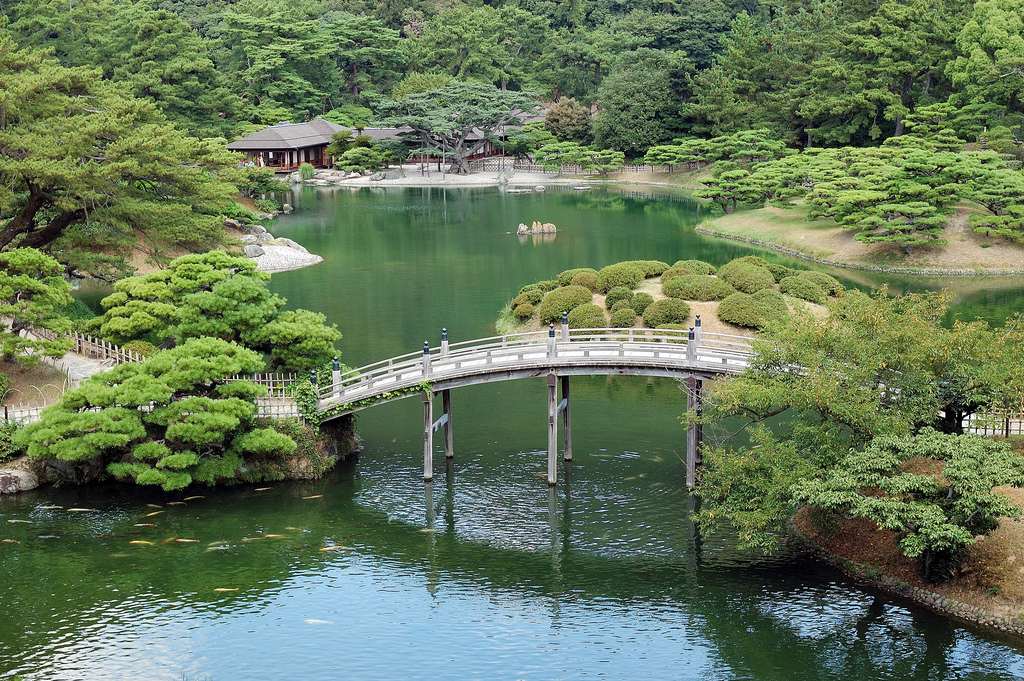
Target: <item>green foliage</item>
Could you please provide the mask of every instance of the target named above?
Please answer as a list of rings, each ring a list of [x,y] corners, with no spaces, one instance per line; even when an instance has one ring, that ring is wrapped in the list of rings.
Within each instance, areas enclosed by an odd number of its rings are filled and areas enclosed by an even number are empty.
[[[0,92],[6,93],[0,125],[0,247],[20,246],[46,249],[71,269],[107,277],[128,270],[126,257],[136,240],[135,230],[142,230],[150,241],[161,248],[211,246],[224,241],[220,215],[233,200],[232,178],[238,171],[235,157],[221,145],[190,138],[166,123],[153,104],[127,95],[124,88],[102,80],[98,72],[85,68],[66,68],[41,53],[16,49],[9,34],[0,34]]]
[[[527,303],[535,306],[540,303],[544,296],[543,292],[535,288],[531,288],[520,294],[512,301],[514,306],[518,306]]]
[[[669,279],[662,286],[663,294],[669,297],[693,301],[720,301],[736,292],[733,286],[724,280],[713,276],[697,275],[684,275]]]
[[[257,210],[263,213],[275,213],[281,210],[281,204],[276,199],[270,198],[265,199],[257,199],[254,201],[254,205]]]
[[[579,285],[594,291],[598,290],[599,286],[599,279],[596,272],[590,271],[592,272],[582,272],[577,274],[572,278],[571,283],[573,285]]]
[[[65,270],[57,260],[33,248],[20,248],[0,252],[0,316],[7,320],[0,336],[0,351],[5,362],[17,360],[30,367],[38,363],[41,355],[60,357],[70,349],[71,340],[63,338],[50,341],[21,334],[33,328],[44,328],[59,333],[70,329],[70,321],[59,313],[72,302],[70,295],[71,286],[63,276]]]
[[[323,315],[303,310],[282,311],[285,300],[268,292],[265,283],[270,276],[256,270],[253,260],[219,251],[212,251],[204,254],[184,256],[172,261],[168,269],[122,280],[115,285],[115,292],[101,301],[105,311],[99,333],[115,342],[143,339],[151,334],[180,343],[190,338],[209,337],[240,342],[248,347],[271,355],[273,368],[308,369],[322,364],[338,353],[333,344],[341,337],[334,326],[327,326]]]
[[[906,556],[922,558],[922,571],[929,581],[943,581],[949,578],[965,554],[963,549],[998,526],[1000,517],[1017,518],[1021,512],[1019,507],[993,488],[1005,485],[1024,486],[1024,458],[1012,451],[1007,443],[975,435],[949,435],[925,428],[916,436],[885,435],[876,438],[862,451],[851,451],[821,478],[801,481],[793,486],[793,499],[799,503],[807,503],[825,511],[870,519],[881,527],[901,533],[900,546]],[[921,460],[942,462],[941,475],[916,474],[910,464]],[[865,489],[878,491],[865,494]]]
[[[771,322],[785,317],[788,311],[785,301],[779,293],[769,289],[763,289],[752,295],[739,292],[730,295],[723,299],[718,308],[718,315],[721,320],[743,327],[761,329]]]
[[[608,309],[612,309],[617,302],[621,301],[631,301],[634,294],[627,286],[616,286],[607,291],[605,304]]]
[[[683,324],[690,315],[690,307],[686,302],[672,298],[652,302],[645,310],[643,314],[643,321],[646,326],[653,328],[668,324]]]
[[[634,295],[630,301],[630,305],[636,314],[642,315],[649,305],[654,302],[653,296],[644,292],[639,292]]]
[[[824,291],[815,283],[808,279],[795,276],[791,276],[783,279],[780,283],[780,291],[785,294],[811,302],[819,304],[823,304],[826,297]]]
[[[9,391],[10,391],[12,382],[10,377],[5,373],[0,373],[0,400],[5,400]]]
[[[568,324],[570,329],[605,328],[606,324],[605,313],[599,306],[591,303],[585,303],[576,307],[568,313]]]
[[[384,164],[384,156],[379,152],[371,148],[356,146],[345,151],[337,158],[336,165],[339,169],[351,172],[361,172],[365,170],[376,170],[381,168]]]
[[[709,275],[715,275],[717,271],[716,267],[703,261],[689,259],[691,260],[680,260],[674,263],[671,268],[683,270],[688,274]]]
[[[796,276],[814,283],[821,288],[826,295],[835,297],[840,295],[846,288],[836,279],[830,275],[821,272],[811,271],[800,271]]]
[[[545,127],[559,142],[574,142],[584,145],[588,144],[593,140],[590,108],[579,103],[576,99],[570,97],[561,99],[549,108],[545,118]]]
[[[25,427],[13,440],[35,458],[55,458],[76,464],[98,459],[106,464],[110,475],[134,479],[138,484],[156,484],[167,490],[183,488],[195,480],[211,484],[219,480],[245,479],[245,468],[276,460],[295,449],[295,443],[285,435],[254,426],[257,396],[265,391],[260,386],[242,381],[224,382],[229,376],[261,370],[262,362],[256,353],[217,338],[191,339],[174,348],[159,353],[141,363],[129,363],[90,377],[79,388],[66,392],[59,403],[45,410],[41,421]],[[267,473],[257,477],[277,479],[281,473]]]
[[[621,299],[614,303],[610,309],[613,314],[618,311],[624,309],[628,309],[632,310],[631,299]]]
[[[612,312],[610,324],[611,328],[630,328],[635,325],[637,318],[637,314],[632,308],[628,306]]]
[[[4,422],[0,424],[0,464],[19,457],[25,453],[25,449],[23,445],[15,444],[14,439],[15,434],[23,427],[18,422]],[[3,380],[0,378],[0,395],[5,395],[9,385],[9,380],[4,374],[2,378],[7,379],[7,386],[2,386]]]
[[[512,313],[516,320],[522,323],[532,317],[535,312],[535,306],[528,302],[515,306]]]
[[[631,290],[637,287],[645,278],[644,271],[632,262],[623,262],[604,267],[598,273],[600,290],[606,292],[617,286],[622,286]]]
[[[315,175],[315,168],[309,163],[301,163],[299,169],[299,175],[302,180],[307,180],[312,179]]]
[[[159,350],[155,345],[147,341],[141,340],[132,340],[122,346],[125,350],[129,350],[135,354],[144,357],[149,357],[158,352]]]
[[[718,277],[728,283],[740,292],[751,294],[763,289],[769,288],[775,284],[775,278],[768,269],[748,262],[733,261],[718,269]]]
[[[424,73],[412,71],[407,73],[400,83],[396,85],[392,93],[392,99],[399,100],[411,94],[416,94],[440,89],[452,82],[453,78],[447,74],[429,73]]]
[[[547,324],[560,321],[563,312],[570,312],[577,307],[591,302],[593,294],[590,290],[581,286],[571,286],[554,289],[545,296],[539,308],[539,317],[542,324]]]

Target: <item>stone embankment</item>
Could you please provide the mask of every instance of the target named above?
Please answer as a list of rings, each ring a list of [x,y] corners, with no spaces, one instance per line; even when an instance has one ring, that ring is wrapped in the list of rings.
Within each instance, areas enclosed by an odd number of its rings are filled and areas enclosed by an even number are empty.
[[[321,256],[309,253],[303,246],[288,238],[274,236],[261,225],[242,226],[232,220],[226,220],[224,226],[241,230],[246,233],[239,239],[243,244],[243,251],[246,256],[256,261],[258,270],[272,273],[297,269],[316,264],[324,260]]]

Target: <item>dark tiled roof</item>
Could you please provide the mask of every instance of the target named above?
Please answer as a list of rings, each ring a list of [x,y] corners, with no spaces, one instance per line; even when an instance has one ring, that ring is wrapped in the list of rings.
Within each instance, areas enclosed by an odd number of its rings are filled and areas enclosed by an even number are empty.
[[[279,123],[228,144],[227,149],[234,151],[275,150],[298,149],[330,144],[332,135],[340,131],[350,129],[318,117],[311,121],[302,123]],[[362,133],[376,139],[397,139],[400,130],[392,128],[365,128]],[[353,133],[358,134],[354,129]]]

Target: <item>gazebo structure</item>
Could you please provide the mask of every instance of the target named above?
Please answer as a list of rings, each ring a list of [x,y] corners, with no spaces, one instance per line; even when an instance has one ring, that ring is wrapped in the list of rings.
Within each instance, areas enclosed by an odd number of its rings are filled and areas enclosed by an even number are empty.
[[[318,117],[309,122],[297,123],[281,122],[226,145],[229,150],[246,153],[248,160],[258,166],[270,168],[277,172],[289,172],[297,169],[303,163],[309,163],[315,167],[325,167],[332,161],[325,153],[333,135],[338,132],[352,129]],[[354,134],[368,135],[376,139],[397,138],[399,130],[386,128],[365,128],[360,132],[353,130]]]

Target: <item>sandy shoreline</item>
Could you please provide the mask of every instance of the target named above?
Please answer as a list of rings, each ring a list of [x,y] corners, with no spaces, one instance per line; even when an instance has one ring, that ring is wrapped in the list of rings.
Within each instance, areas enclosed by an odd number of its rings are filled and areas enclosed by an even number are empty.
[[[425,170],[421,173],[419,164],[405,164],[400,167],[405,176],[392,179],[371,180],[371,174],[350,179],[332,177],[331,171],[320,171],[312,182],[305,183],[320,186],[361,187],[367,186],[412,187],[437,186],[452,187],[477,187],[500,186],[501,173],[510,174],[507,185],[510,187],[522,188],[543,185],[575,185],[590,184],[600,180],[591,177],[583,178],[545,173],[516,171],[509,169],[502,171],[477,171],[464,176],[437,172],[435,164],[428,174]],[[399,169],[395,166],[391,171]]]

